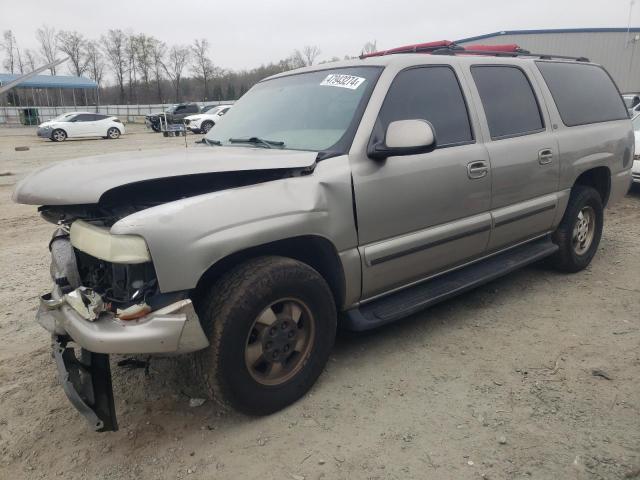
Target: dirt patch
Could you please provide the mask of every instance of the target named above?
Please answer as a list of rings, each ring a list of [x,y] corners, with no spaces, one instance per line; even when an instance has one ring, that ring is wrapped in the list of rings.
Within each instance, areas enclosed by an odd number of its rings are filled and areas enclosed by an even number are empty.
[[[210,402],[190,408],[190,399],[198,396],[198,389],[183,380],[184,360],[152,359],[148,369],[112,364],[121,431],[109,434],[92,433],[58,386],[47,333],[34,323],[37,295],[49,289],[47,245],[52,228],[31,207],[11,204],[10,195],[16,181],[35,168],[53,161],[101,152],[132,150],[184,143],[184,139],[168,139],[136,128],[118,141],[86,140],[56,144],[23,135],[0,135],[0,169],[17,175],[0,179],[0,334],[4,340],[0,353],[0,478],[135,479],[179,478],[376,479],[436,478],[441,479],[602,479],[631,478],[640,469],[640,203],[640,192],[634,192],[607,212],[604,237],[598,254],[590,268],[576,275],[560,275],[537,264],[402,322],[364,335],[341,334],[324,374],[309,394],[288,409],[263,419],[218,411]],[[15,154],[13,147],[28,144],[31,150]]]

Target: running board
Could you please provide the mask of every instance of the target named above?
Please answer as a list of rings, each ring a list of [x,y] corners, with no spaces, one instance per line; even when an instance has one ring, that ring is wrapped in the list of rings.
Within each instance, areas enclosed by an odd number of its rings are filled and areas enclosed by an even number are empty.
[[[526,244],[515,247],[507,251],[419,284],[362,305],[358,308],[348,310],[341,323],[344,328],[355,331],[362,331],[372,329],[396,321],[507,274],[551,255],[558,250],[558,246],[551,242],[549,236]]]

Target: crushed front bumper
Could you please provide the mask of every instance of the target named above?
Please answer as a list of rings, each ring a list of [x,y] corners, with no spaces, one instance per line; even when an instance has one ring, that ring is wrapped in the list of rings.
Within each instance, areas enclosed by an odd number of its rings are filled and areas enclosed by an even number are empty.
[[[43,295],[40,300],[40,306],[36,316],[38,323],[53,334],[70,336],[73,341],[81,347],[94,353],[117,354],[178,354],[191,352],[205,348],[210,344],[201,326],[190,299],[183,299],[152,312],[136,320],[120,320],[111,312],[101,312],[94,321],[86,318],[69,303],[71,294],[63,295],[60,288],[56,286],[51,293]]]

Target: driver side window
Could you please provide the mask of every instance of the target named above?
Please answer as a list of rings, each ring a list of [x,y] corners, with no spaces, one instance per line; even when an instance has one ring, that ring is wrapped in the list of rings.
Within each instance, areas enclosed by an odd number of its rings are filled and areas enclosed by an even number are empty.
[[[432,124],[435,134],[436,141],[439,148],[473,142],[474,138],[472,132],[466,105],[458,80],[453,70],[447,66],[426,66],[415,68],[411,68],[398,73],[389,90],[382,106],[376,126],[376,130],[379,134],[386,131],[389,124],[398,120],[421,119],[426,120]]]

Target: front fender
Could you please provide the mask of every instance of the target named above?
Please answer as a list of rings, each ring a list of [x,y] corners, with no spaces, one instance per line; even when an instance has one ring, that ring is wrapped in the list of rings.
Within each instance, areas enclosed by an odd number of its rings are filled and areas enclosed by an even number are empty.
[[[352,206],[351,177],[347,155],[321,161],[311,174],[282,179],[190,197],[137,212],[117,222],[110,231],[115,234],[135,234],[144,237],[151,253],[161,292],[194,289],[199,279],[209,267],[227,256],[245,249],[284,239],[306,235],[320,236],[330,241],[339,253],[357,247],[357,237]]]

